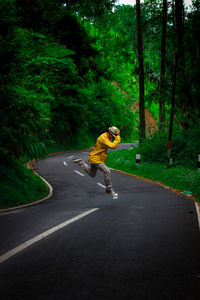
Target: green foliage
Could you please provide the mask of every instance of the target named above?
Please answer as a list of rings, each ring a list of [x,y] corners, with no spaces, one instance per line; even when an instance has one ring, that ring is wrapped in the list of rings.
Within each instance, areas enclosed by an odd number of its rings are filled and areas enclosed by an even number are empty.
[[[44,157],[47,153],[47,149],[45,144],[41,142],[37,142],[39,143],[33,143],[27,146],[27,149],[24,149],[24,152],[23,157],[25,161],[30,161],[34,159],[38,159]]]
[[[22,165],[15,159],[11,159],[7,161],[1,162],[0,169],[0,208],[5,208],[15,206],[22,204],[29,203],[42,198],[47,195],[47,188],[44,182],[30,170],[26,166]]]
[[[193,124],[190,129],[186,131],[179,127],[175,128],[174,131],[172,143],[172,154],[171,154],[173,161],[173,165],[183,165],[192,168],[197,168],[197,162],[199,153],[200,145],[199,126]],[[162,131],[164,132],[154,134],[151,138],[147,139],[137,148],[130,150],[130,155],[134,158],[137,152],[141,154],[141,161],[151,163],[162,163],[167,165],[167,154],[168,136],[168,132]]]
[[[100,134],[104,130],[112,124],[122,128],[126,125],[126,135],[131,135],[133,127],[132,122],[132,113],[127,99],[122,100],[119,92],[106,77],[101,65],[100,54],[96,62],[97,51],[90,43],[90,39],[87,34],[79,19],[65,10],[62,5],[56,7],[51,0],[47,7],[47,11],[42,15],[45,3],[35,0],[35,5],[31,6],[19,0],[15,1],[9,0],[6,7],[1,3],[2,10],[1,15],[2,24],[6,26],[6,34],[2,35],[2,42],[8,44],[1,52],[4,58],[2,72],[3,83],[0,96],[2,106],[0,123],[2,130],[0,150],[2,155],[13,155],[24,160],[23,156],[27,157],[38,156],[42,154],[43,144],[53,139],[59,144],[70,145],[74,144],[80,137]],[[22,18],[25,13],[34,17],[26,21]],[[60,11],[60,15],[56,17],[52,15],[53,10]],[[10,39],[6,39],[9,32]],[[12,51],[11,59],[8,58]]]
[[[133,6],[118,6],[112,11],[113,0],[99,1],[86,1],[83,6],[82,1],[40,0],[29,1],[15,0],[0,1],[0,61],[1,67],[0,78],[1,82],[0,93],[0,125],[1,129],[0,142],[0,156],[2,160],[8,157],[14,157],[21,161],[45,155],[51,145],[59,145],[63,149],[85,145],[93,144],[97,136],[107,129],[111,124],[120,128],[123,140],[133,140],[137,135],[138,116],[132,112],[131,107],[139,98],[136,11]],[[200,68],[199,49],[199,11],[194,5],[192,10],[186,14],[183,44],[185,56],[184,75],[182,80],[178,79],[175,113],[177,123],[186,118],[189,125],[191,119],[195,125],[190,125],[189,131],[176,130],[173,139],[173,159],[178,163],[185,161],[193,165],[200,147],[198,130],[199,108],[199,72]],[[145,106],[149,108],[154,117],[158,118],[158,106],[160,95],[160,53],[162,14],[162,0],[153,1],[145,0],[142,10],[144,42],[145,92]],[[170,107],[173,69],[174,65],[173,54],[176,43],[176,29],[173,23],[173,10],[169,7],[167,36],[166,71],[163,95],[167,104],[167,114]],[[154,136],[143,144],[140,150],[146,161],[166,162],[167,134],[163,134]],[[184,103],[180,102],[184,98]]]
[[[197,170],[188,169],[182,166],[178,166],[173,168],[169,168],[164,164],[156,162],[151,162],[153,163],[143,161],[140,165],[136,165],[135,161],[135,157],[131,151],[127,150],[118,150],[120,151],[110,152],[108,154],[107,166],[126,172],[161,183],[167,186],[180,191],[191,191],[193,196],[197,198],[200,202],[200,184],[199,186],[200,175]]]
[[[141,159],[146,162],[156,162],[163,163],[167,162],[167,134],[165,133],[156,133],[151,139],[147,139],[144,141],[143,142],[137,150],[135,149],[131,150],[133,157],[135,157],[136,152],[141,154]]]
[[[190,129],[187,130],[182,132],[182,135],[179,135],[179,140],[177,135],[174,136],[174,140],[176,140],[176,147],[174,150],[176,154],[175,158],[176,160],[179,164],[190,165],[196,167],[197,167],[198,156],[200,153],[200,142],[199,127],[199,123],[195,124],[191,123],[190,125]]]
[[[103,17],[105,13],[110,13],[114,4],[117,1],[115,0],[89,0],[82,2],[84,1],[70,0],[66,0],[65,3],[66,9],[69,11],[75,12],[80,16],[94,22],[99,19]]]
[[[136,29],[135,9],[130,6],[124,6],[122,7],[118,7],[113,14],[104,15],[102,19],[95,24],[95,29],[93,24],[85,23],[84,25],[93,38],[96,38],[95,47],[99,52],[99,54],[96,59],[98,65],[100,65],[102,70],[113,80],[119,82],[123,89],[127,92],[133,97],[135,91],[132,90],[132,86],[134,83],[135,78],[132,76],[133,68],[136,63],[136,54],[133,48],[133,34]]]

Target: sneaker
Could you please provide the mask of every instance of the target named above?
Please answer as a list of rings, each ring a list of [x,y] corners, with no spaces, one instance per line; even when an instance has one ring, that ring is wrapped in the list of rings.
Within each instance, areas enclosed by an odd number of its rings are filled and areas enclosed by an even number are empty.
[[[82,161],[84,159],[80,158],[75,158],[70,161],[73,163],[78,163]]]
[[[118,196],[118,195],[113,189],[107,190],[106,188],[106,192],[114,198],[117,198]]]

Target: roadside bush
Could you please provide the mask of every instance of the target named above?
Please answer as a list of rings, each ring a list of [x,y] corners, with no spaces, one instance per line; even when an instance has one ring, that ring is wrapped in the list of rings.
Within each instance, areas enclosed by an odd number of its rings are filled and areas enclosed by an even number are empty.
[[[172,150],[171,155],[174,164],[178,165],[182,165],[190,167],[197,167],[197,160],[200,153],[200,144],[199,125],[192,125],[189,130],[184,130],[179,127],[175,127],[174,129],[172,143]],[[140,152],[142,161],[149,162],[167,163],[167,154],[168,136],[168,132],[160,132],[162,133],[156,132],[154,136],[145,140],[138,148],[134,148],[131,152],[133,159],[135,159],[135,154]]]
[[[143,162],[139,165],[135,165],[135,157],[133,162],[133,157],[131,151],[127,150],[121,150],[117,151],[109,151],[108,156],[107,165],[112,168],[124,171],[141,177],[150,179],[154,181],[158,181],[165,185],[180,191],[190,191],[194,197],[196,197],[200,202],[200,184],[199,186],[200,174],[197,170],[193,170],[189,168],[185,168],[184,166],[178,166],[171,168],[167,168],[167,166],[161,163],[155,162]]]
[[[20,164],[17,160],[11,158],[7,161],[1,162],[0,167],[0,208],[5,208],[27,203],[40,199],[47,195],[47,188],[44,182],[29,169],[24,165]]]
[[[145,161],[146,162],[157,162],[162,163],[166,162],[167,148],[167,135],[165,132],[161,133],[156,132],[153,137],[147,139],[137,148],[135,148],[129,152],[132,152],[132,155],[135,159],[135,155],[136,153],[140,153],[141,155],[141,159]]]
[[[181,149],[177,155],[177,160],[181,163],[186,165],[190,164],[195,167],[196,166],[197,166],[198,155],[200,154],[200,139],[199,124],[191,125],[191,126],[189,130],[184,132],[183,135],[184,140],[185,144],[185,147]]]

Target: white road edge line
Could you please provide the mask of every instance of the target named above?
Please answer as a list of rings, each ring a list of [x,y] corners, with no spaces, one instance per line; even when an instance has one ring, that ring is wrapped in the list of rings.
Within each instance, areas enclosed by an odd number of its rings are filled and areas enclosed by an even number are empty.
[[[106,188],[106,186],[100,183],[97,183],[98,185],[104,188]]]
[[[199,231],[200,229],[200,204],[196,202],[195,203],[197,213],[199,226]]]
[[[11,257],[20,252],[26,248],[43,239],[53,233],[61,229],[78,220],[98,210],[100,208],[93,208],[81,214],[62,223],[46,231],[27,241],[23,243],[9,251],[0,256],[0,263],[2,263]]]
[[[80,172],[76,170],[73,171],[75,172],[81,176],[86,176]]]
[[[49,191],[47,196],[41,199],[37,200],[36,201],[25,204],[20,205],[18,206],[2,209],[0,209],[0,213],[8,212],[11,211],[24,208],[31,206],[32,206],[39,203],[44,201],[51,197],[53,194],[53,187],[41,176],[35,171],[32,172],[35,174],[43,180],[47,186]]]

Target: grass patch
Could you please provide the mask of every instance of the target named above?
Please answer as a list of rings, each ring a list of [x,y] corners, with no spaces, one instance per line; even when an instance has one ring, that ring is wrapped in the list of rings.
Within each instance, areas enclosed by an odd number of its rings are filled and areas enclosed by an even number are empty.
[[[124,171],[138,176],[156,181],[158,181],[163,184],[170,187],[180,191],[191,191],[193,196],[200,202],[200,175],[198,171],[194,169],[185,168],[182,166],[178,166],[170,168],[167,168],[167,166],[161,163],[146,163],[142,161],[140,165],[136,165],[135,160],[135,155],[133,156],[134,151],[126,150],[121,150],[117,151],[108,153],[107,166]]]
[[[47,187],[45,183],[36,175],[31,170],[26,167],[26,165],[21,163],[15,159],[12,158],[9,160],[0,163],[0,209],[7,208],[29,203],[41,199],[47,195]],[[91,147],[92,142],[87,140],[70,146],[60,145],[54,142],[47,145],[46,150],[43,154],[43,157],[47,156],[48,154],[67,151],[77,150]],[[34,152],[32,157],[25,155],[20,159],[24,163],[31,159],[35,157]]]
[[[47,195],[47,187],[45,183],[29,169],[24,165],[20,164],[17,160],[11,160],[0,165],[0,175],[1,173],[0,180],[0,208],[6,208],[16,206],[23,204],[29,203],[42,198]]]

